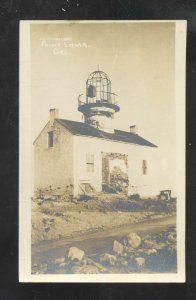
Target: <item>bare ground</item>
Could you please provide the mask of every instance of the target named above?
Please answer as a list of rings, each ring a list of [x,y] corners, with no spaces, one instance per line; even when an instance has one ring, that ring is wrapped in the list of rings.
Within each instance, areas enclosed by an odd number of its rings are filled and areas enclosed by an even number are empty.
[[[168,210],[168,205],[162,209],[163,203],[159,203],[154,201],[137,202],[115,198],[112,201],[106,197],[93,200],[93,199],[85,203],[85,202],[78,201],[74,202],[59,200],[58,201],[49,199],[42,201],[36,199],[32,200],[32,245],[42,240],[51,240],[72,237],[81,233],[86,233],[105,230],[111,228],[115,228],[122,225],[129,224],[134,224],[140,222],[164,217],[172,214],[176,211],[172,205]]]

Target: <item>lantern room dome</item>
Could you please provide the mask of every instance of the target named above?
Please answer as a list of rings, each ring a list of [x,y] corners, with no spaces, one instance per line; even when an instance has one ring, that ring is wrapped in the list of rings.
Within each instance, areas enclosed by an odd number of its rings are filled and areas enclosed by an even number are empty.
[[[87,80],[87,81],[89,80],[93,80],[97,81],[98,78],[100,80],[103,81],[104,84],[110,84],[111,86],[111,82],[109,77],[105,72],[101,71],[97,70],[99,71],[95,71],[90,74]]]

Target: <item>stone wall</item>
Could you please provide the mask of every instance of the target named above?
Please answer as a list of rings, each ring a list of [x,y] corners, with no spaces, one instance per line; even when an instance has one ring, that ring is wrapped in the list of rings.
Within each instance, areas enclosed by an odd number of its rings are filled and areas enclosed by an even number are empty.
[[[34,188],[35,192],[39,190],[49,194],[52,192],[54,194],[58,194],[66,193],[68,189],[73,191],[73,138],[71,134],[63,127],[59,123],[55,122],[53,127],[51,128],[49,122],[42,131],[34,143]],[[52,148],[48,148],[48,132],[52,130],[54,131],[54,143]]]

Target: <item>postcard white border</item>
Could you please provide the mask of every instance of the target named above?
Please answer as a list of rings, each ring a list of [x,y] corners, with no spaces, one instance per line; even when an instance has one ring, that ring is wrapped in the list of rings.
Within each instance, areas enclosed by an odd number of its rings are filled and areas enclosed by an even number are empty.
[[[19,211],[19,281],[22,282],[126,282],[135,283],[137,282],[148,283],[168,282],[166,283],[179,282],[185,282],[185,113],[186,109],[185,100],[185,89],[186,63],[185,59],[186,55],[186,26],[187,22],[184,20],[165,20],[119,21],[110,20],[96,21],[77,21],[73,20],[67,21],[48,21],[20,21],[20,64],[19,87],[20,108],[19,117]],[[177,211],[177,273],[151,274],[141,274],[136,273],[130,274],[63,274],[47,275],[49,274],[37,275],[31,274],[31,185],[32,180],[31,163],[31,138],[30,134],[31,130],[31,95],[30,91],[31,83],[30,34],[30,24],[44,24],[71,23],[69,22],[80,23],[153,23],[159,22],[164,23],[172,22],[176,24],[175,75],[176,126],[176,159]]]

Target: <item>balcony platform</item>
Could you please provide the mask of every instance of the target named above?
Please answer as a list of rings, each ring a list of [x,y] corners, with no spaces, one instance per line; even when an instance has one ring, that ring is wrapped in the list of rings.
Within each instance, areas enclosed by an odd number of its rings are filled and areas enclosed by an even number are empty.
[[[90,111],[91,109],[96,108],[108,108],[114,110],[114,112],[118,112],[120,109],[120,107],[116,104],[111,103],[104,101],[100,102],[102,101],[98,101],[91,103],[87,103],[79,105],[78,107],[78,111],[79,111],[85,114],[86,113]]]

